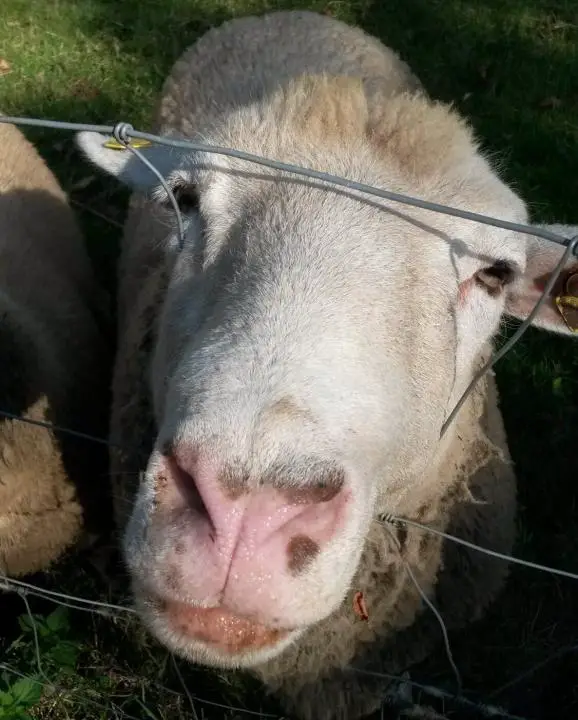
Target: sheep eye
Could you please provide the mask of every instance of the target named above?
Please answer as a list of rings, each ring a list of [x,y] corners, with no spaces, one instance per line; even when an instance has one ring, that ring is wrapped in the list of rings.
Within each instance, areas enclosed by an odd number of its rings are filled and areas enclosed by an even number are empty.
[[[176,186],[175,190],[175,197],[180,209],[184,212],[191,212],[197,210],[199,205],[199,199],[197,189],[194,185],[183,185]]]
[[[490,267],[480,270],[476,275],[477,282],[485,287],[492,296],[499,293],[505,286],[513,281],[515,274],[514,270],[510,264],[505,261],[498,261]]]
[[[172,191],[179,208],[184,213],[190,213],[198,210],[199,204],[199,199],[196,186],[189,184],[181,183],[172,188]],[[168,209],[172,208],[172,205],[168,199],[164,204]]]

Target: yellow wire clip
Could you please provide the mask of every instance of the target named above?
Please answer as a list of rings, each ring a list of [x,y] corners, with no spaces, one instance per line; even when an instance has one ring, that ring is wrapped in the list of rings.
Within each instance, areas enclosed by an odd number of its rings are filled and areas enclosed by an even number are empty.
[[[125,145],[112,138],[106,141],[102,146],[108,149],[123,151],[127,149]],[[138,139],[131,139],[128,144],[132,148],[138,149],[151,146],[153,144],[149,140],[136,138]]]

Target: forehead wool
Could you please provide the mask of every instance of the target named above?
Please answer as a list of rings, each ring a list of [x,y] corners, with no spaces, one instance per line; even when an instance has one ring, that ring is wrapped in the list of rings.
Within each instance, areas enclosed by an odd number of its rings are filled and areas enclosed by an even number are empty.
[[[243,107],[231,116],[228,127],[230,135],[250,144],[257,124],[285,144],[300,143],[308,147],[326,147],[332,151],[347,153],[357,146],[363,146],[381,157],[409,180],[425,178],[455,171],[474,159],[479,148],[472,131],[466,120],[458,115],[449,105],[431,100],[421,92],[408,92],[385,98],[375,94],[368,98],[362,81],[359,77],[339,76],[319,75],[303,75],[291,81],[261,102]],[[258,143],[264,142],[260,135]]]

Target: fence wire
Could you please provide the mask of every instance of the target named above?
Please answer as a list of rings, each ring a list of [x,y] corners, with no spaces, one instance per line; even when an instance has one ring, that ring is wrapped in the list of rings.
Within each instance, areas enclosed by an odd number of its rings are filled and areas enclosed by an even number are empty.
[[[443,435],[476,384],[520,339],[546,300],[571,255],[578,257],[578,236],[569,238],[540,227],[515,223],[393,192],[320,171],[274,160],[235,149],[210,145],[185,139],[163,137],[135,130],[130,124],[102,125],[75,123],[20,117],[0,116],[0,122],[17,125],[78,132],[83,131],[96,132],[112,136],[120,146],[134,155],[154,174],[165,191],[174,209],[181,248],[185,240],[184,225],[177,201],[164,177],[133,143],[134,139],[153,144],[230,157],[388,200],[532,236],[555,243],[565,248],[560,260],[532,311],[513,336],[476,375],[446,420],[441,430]],[[72,609],[96,614],[115,620],[125,617],[132,621],[137,613],[133,608],[48,590],[0,574],[0,590],[9,590],[21,595],[33,629],[34,649],[39,678],[33,681],[53,691],[57,688],[46,675],[43,667],[38,634],[27,596],[35,596]],[[500,717],[510,720],[524,720],[496,706],[473,702],[462,694],[460,673],[453,660],[447,632],[441,616],[418,584],[408,564],[407,571],[425,603],[433,611],[441,625],[447,654],[458,683],[458,692],[454,694],[409,680],[407,674],[396,676],[349,667],[350,671],[394,681],[397,685],[416,688],[426,697],[455,701],[458,707],[476,710],[482,718]],[[494,552],[411,520],[386,513],[378,519],[386,525],[417,528],[506,561],[578,581],[577,574]],[[265,718],[278,718],[273,715],[204,700],[191,693],[182,676],[177,660],[170,656],[195,720],[199,719],[196,703],[219,707],[223,710]],[[121,447],[109,440],[41,421],[31,420],[0,409],[0,416],[42,427],[53,432],[69,434],[81,439],[113,447]],[[578,652],[578,645],[572,645],[561,650],[495,691],[494,696],[566,653]],[[112,703],[106,706],[89,699],[88,703],[129,719],[134,717]],[[0,670],[27,678],[10,664],[1,662]],[[413,717],[446,717],[439,715],[419,714],[421,705],[411,704]],[[147,717],[155,718],[154,712],[136,698]],[[94,213],[117,227],[123,226],[99,213]],[[162,687],[169,694],[178,694],[174,690]]]
[[[171,138],[135,130],[131,124],[123,122],[112,125],[99,125],[10,116],[0,116],[0,122],[18,125],[77,132],[95,132],[110,135],[122,146],[127,146],[134,151],[136,148],[130,145],[131,139],[143,140],[148,143],[231,157],[274,169],[314,179],[396,202],[473,221],[508,230],[537,237],[565,246],[571,243],[570,239],[548,230],[530,225],[514,223],[507,221],[386,190],[329,173],[271,159],[231,148],[216,146],[184,139]],[[578,251],[575,247],[573,251],[578,258]],[[152,172],[158,173],[156,169]]]
[[[10,116],[0,116],[0,122],[18,125],[79,132],[94,132],[110,135],[115,139],[120,149],[124,148],[129,151],[154,174],[165,191],[173,208],[178,228],[179,245],[182,250],[185,240],[184,225],[181,212],[174,194],[162,174],[139,150],[131,141],[140,140],[148,144],[155,144],[193,151],[232,157],[280,171],[298,175],[392,201],[544,239],[565,247],[564,252],[530,314],[510,339],[477,373],[459,399],[442,426],[439,437],[443,436],[476,385],[487,372],[513,348],[530,326],[555,285],[568,260],[572,255],[578,258],[578,237],[568,238],[539,227],[511,222],[386,190],[328,173],[276,160],[234,149],[188,140],[156,135],[135,130],[131,124],[122,121],[112,126],[78,123]]]

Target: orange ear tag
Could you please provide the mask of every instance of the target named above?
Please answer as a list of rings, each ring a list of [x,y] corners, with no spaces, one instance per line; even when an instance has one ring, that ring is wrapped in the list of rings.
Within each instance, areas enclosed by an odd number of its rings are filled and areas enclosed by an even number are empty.
[[[353,608],[355,613],[364,621],[368,621],[369,618],[364,598],[363,593],[359,591],[360,592],[356,592],[353,601]]]
[[[564,321],[569,329],[574,333],[578,333],[578,271],[569,275],[566,280],[565,284],[563,288],[563,293],[555,299],[556,305]]]

